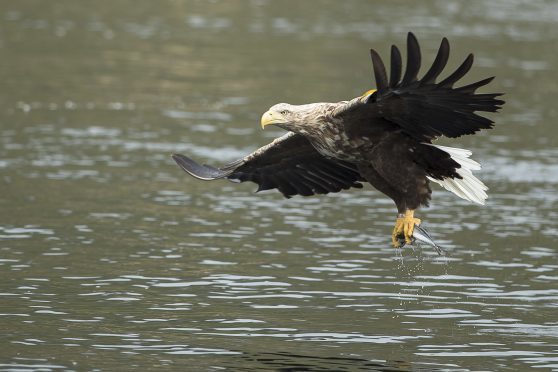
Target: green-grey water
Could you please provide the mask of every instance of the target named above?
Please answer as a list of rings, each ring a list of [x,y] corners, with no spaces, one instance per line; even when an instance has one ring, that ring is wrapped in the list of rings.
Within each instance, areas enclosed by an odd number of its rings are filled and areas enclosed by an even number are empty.
[[[317,371],[428,370],[473,371],[558,369],[558,212],[557,87],[558,3],[551,1],[296,1],[292,0],[140,1],[0,1],[0,370],[250,370]],[[280,135],[281,131],[259,129],[259,115],[276,102],[300,103],[349,99],[373,87],[368,51],[372,46],[387,57],[391,42],[403,46],[407,31],[413,31],[421,42],[425,62],[433,59],[441,37],[448,36],[452,49],[450,65],[455,67],[471,51],[477,60],[467,82],[496,74],[497,78],[488,90],[506,92],[504,111],[494,116],[496,129],[442,143],[471,149],[484,166],[479,175],[491,189],[487,205],[479,208],[436,187],[432,206],[419,212],[436,241],[449,252],[442,258],[429,248],[395,250],[388,245],[396,211],[390,200],[371,188],[319,197],[284,199],[277,192],[254,194],[255,185],[197,181],[181,172],[168,155],[178,151],[215,165],[238,158]]]

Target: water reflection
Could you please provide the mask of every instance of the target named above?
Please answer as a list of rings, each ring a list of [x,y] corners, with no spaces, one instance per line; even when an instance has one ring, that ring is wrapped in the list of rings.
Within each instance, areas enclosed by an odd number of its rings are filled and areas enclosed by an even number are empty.
[[[242,364],[231,363],[230,367],[235,368],[243,368],[251,370],[259,370],[268,369],[278,371],[358,371],[399,372],[422,370],[421,366],[416,365],[406,362],[400,362],[382,363],[374,361],[356,358],[344,357],[323,357],[306,355],[284,352],[269,352],[257,354],[243,353],[240,357],[242,360]],[[429,370],[437,370],[442,367],[429,366]],[[446,368],[451,366],[445,365]]]

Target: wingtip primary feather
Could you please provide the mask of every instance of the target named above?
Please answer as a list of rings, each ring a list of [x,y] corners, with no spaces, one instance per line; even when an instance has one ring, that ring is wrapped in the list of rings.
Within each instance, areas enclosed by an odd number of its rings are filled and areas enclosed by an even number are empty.
[[[382,91],[388,88],[388,82],[386,70],[383,62],[380,56],[374,49],[370,49],[370,53],[373,66],[374,76],[375,76],[376,86],[378,91]]]
[[[472,94],[473,93],[479,88],[488,84],[493,81],[495,77],[493,76],[481,80],[471,84],[457,88],[455,89],[458,91]]]
[[[459,80],[471,69],[474,60],[474,56],[471,52],[459,67],[448,77],[438,84],[438,86],[442,87],[451,88]]]
[[[401,84],[408,84],[416,81],[418,73],[420,69],[421,63],[421,56],[420,47],[417,39],[415,35],[410,31],[407,36],[407,64],[405,73]]]
[[[450,48],[448,39],[444,37],[441,42],[438,52],[433,63],[431,67],[421,80],[421,84],[429,84],[434,83],[436,79],[444,69],[448,61],[449,57]]]
[[[212,180],[226,177],[231,173],[206,165],[201,165],[190,158],[181,154],[172,154],[173,160],[186,172],[192,176],[199,179],[204,180]]]
[[[402,68],[402,64],[401,53],[396,45],[392,45],[391,50],[391,64],[390,79],[389,84],[390,88],[395,88],[399,82],[401,76]]]

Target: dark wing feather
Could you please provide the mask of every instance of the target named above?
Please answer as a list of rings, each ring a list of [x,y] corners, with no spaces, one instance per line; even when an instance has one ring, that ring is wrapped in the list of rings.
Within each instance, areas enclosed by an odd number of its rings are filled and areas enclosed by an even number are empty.
[[[391,61],[390,84],[390,88],[395,88],[398,83],[401,77],[402,63],[401,54],[396,45],[392,45],[391,50]]]
[[[455,83],[460,79],[469,71],[472,66],[474,58],[473,54],[469,54],[462,64],[448,77],[438,84],[438,87],[443,88],[452,88]]]
[[[258,186],[257,192],[276,188],[286,197],[297,195],[309,196],[316,194],[325,194],[355,187],[359,188],[363,185],[359,183],[364,180],[353,163],[327,158],[318,153],[306,138],[299,134],[288,133],[243,158],[219,168],[199,164],[184,155],[176,154],[172,156],[178,165],[185,171],[198,179],[209,180],[225,178],[242,182],[249,181],[255,182]]]
[[[196,178],[203,180],[212,180],[226,177],[228,172],[206,165],[201,165],[197,163],[193,160],[183,155],[179,154],[173,154],[172,157],[175,161],[183,170],[191,175]]]
[[[381,92],[388,88],[388,81],[386,71],[383,62],[377,52],[371,49],[370,51],[376,83],[377,90]]]
[[[444,37],[441,43],[437,54],[433,63],[431,67],[421,80],[421,85],[428,84],[433,84],[437,78],[443,70],[448,62],[450,49],[448,40]]]
[[[406,70],[405,74],[401,83],[402,86],[408,85],[416,81],[418,73],[420,69],[421,63],[421,57],[420,48],[418,42],[416,38],[413,33],[408,33],[407,42],[407,63]]]
[[[496,112],[505,102],[497,98],[501,93],[485,94],[475,94],[476,89],[489,83],[493,78],[486,79],[458,88],[453,88],[454,84],[470,71],[473,61],[473,54],[469,55],[455,71],[437,84],[436,80],[447,64],[450,48],[447,39],[443,39],[433,63],[421,80],[417,78],[421,62],[421,55],[418,43],[413,34],[409,33],[407,43],[407,65],[403,79],[399,81],[401,74],[401,57],[398,48],[393,46],[391,50],[391,69],[389,87],[385,83],[387,74],[383,63],[377,52],[371,51],[378,88],[377,92],[353,99],[335,110],[333,115],[344,120],[347,125],[361,126],[367,122],[372,122],[374,118],[382,118],[398,126],[406,133],[419,140],[428,142],[439,136],[456,137],[492,127],[494,122],[476,113],[479,112]]]

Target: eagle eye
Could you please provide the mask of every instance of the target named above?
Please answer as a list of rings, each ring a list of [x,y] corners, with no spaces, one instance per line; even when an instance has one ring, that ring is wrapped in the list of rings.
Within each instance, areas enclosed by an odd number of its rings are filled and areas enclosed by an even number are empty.
[[[289,110],[282,110],[280,113],[283,115],[285,115],[289,113]]]

